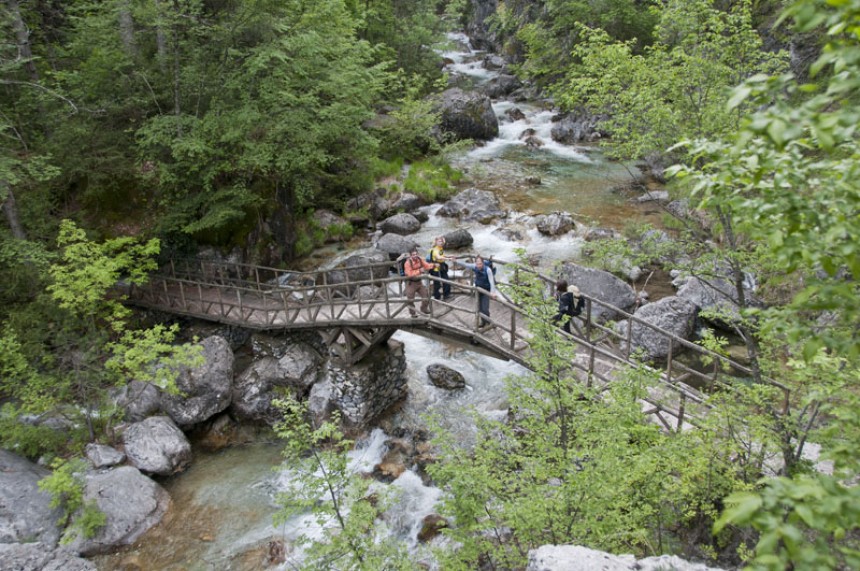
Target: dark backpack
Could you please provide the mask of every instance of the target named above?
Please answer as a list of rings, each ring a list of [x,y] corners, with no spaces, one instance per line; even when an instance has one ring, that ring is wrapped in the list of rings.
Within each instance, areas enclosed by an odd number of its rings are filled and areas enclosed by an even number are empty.
[[[397,263],[398,273],[399,275],[404,277],[406,276],[405,267],[405,263],[407,259],[408,258],[404,258],[404,259],[398,261]]]

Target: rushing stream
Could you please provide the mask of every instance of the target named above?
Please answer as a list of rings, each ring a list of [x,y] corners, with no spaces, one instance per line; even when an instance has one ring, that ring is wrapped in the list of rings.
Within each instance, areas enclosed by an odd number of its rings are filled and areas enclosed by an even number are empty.
[[[290,547],[298,534],[319,532],[317,525],[308,517],[295,518],[277,529],[272,525],[276,493],[290,488],[290,472],[273,470],[281,462],[277,445],[261,443],[210,453],[197,451],[188,472],[161,482],[172,496],[174,505],[165,521],[131,549],[94,559],[101,570],[237,570],[269,568],[272,552],[285,545],[286,562],[270,568],[293,569],[302,553]],[[564,146],[553,142],[549,133],[553,113],[536,105],[516,103],[526,119],[511,121],[505,112],[515,105],[509,101],[498,101],[493,106],[501,121],[500,137],[456,158],[456,166],[468,173],[469,185],[496,191],[511,210],[514,228],[520,216],[568,210],[580,223],[620,229],[630,220],[657,220],[644,208],[611,189],[630,180],[635,167],[606,161],[597,148]],[[444,417],[446,425],[467,442],[473,429],[469,409],[488,417],[505,415],[504,377],[525,373],[521,366],[399,331],[394,338],[406,344],[409,397],[393,418],[385,419],[388,426],[415,428],[425,425],[424,415],[432,411]],[[584,242],[581,228],[559,237],[546,237],[524,224],[518,229],[523,238],[516,242],[503,241],[494,233],[495,227],[474,223],[465,225],[434,215],[438,205],[425,208],[430,218],[413,238],[420,244],[431,245],[433,237],[459,227],[467,229],[475,239],[470,251],[505,260],[516,260],[515,249],[523,248],[548,269],[554,261],[577,259]],[[417,534],[424,516],[431,514],[440,490],[426,486],[416,474],[408,470],[389,486],[398,489],[400,499],[386,514],[388,530],[417,549]],[[351,465],[357,473],[369,473],[385,452],[386,435],[378,428],[358,443],[351,456]],[[495,74],[481,67],[479,53],[446,52],[450,71],[481,84]],[[434,387],[427,378],[426,367],[431,363],[442,363],[464,374],[468,387],[455,393]],[[529,149],[519,138],[525,128],[532,128],[545,145]],[[358,252],[350,251],[331,256],[329,263]],[[541,184],[522,182],[537,177]],[[465,36],[458,36],[459,43],[465,43]]]

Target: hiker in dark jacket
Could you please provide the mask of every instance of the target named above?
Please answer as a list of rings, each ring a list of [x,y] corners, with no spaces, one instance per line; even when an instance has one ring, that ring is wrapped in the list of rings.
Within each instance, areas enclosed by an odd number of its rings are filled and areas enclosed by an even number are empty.
[[[487,294],[478,292],[478,310],[481,315],[481,323],[479,328],[483,329],[491,325],[489,319],[489,306],[490,298],[497,299],[497,292],[492,267],[489,263],[485,263],[484,259],[479,255],[475,257],[475,263],[468,263],[457,260],[452,260],[453,263],[464,267],[470,269],[474,272],[474,284],[477,289],[487,291]]]
[[[554,324],[563,323],[562,328],[566,333],[571,333],[570,325],[573,318],[581,314],[585,304],[585,300],[576,285],[568,286],[567,280],[559,279],[556,283],[556,289],[555,296],[558,302],[558,312],[553,316],[552,320]]]

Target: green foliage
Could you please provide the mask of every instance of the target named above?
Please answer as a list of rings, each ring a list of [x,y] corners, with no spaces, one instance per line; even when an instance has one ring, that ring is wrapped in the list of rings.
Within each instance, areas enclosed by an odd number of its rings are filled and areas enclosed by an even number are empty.
[[[157,267],[154,259],[160,248],[159,240],[151,240],[144,244],[136,244],[134,238],[118,238],[98,244],[87,239],[85,231],[77,227],[73,222],[66,220],[61,224],[57,243],[62,250],[61,259],[51,267],[50,273],[54,282],[47,288],[60,308],[72,312],[80,318],[109,320],[116,329],[129,312],[117,302],[106,299],[108,293],[123,276],[130,283],[137,284],[144,283],[147,273]]]
[[[645,224],[625,229],[629,238],[610,238],[589,242],[583,253],[587,262],[593,266],[624,277],[633,266],[647,266],[679,253],[684,246],[682,242],[665,239],[663,233],[657,231],[649,225]]]
[[[520,48],[514,43],[519,42],[525,54],[525,60],[520,67],[520,73],[542,84],[556,82],[563,70],[576,60],[572,50],[583,39],[579,31],[581,26],[602,29],[615,41],[631,42],[638,50],[651,43],[657,17],[652,2],[639,2],[632,0],[547,0],[540,3],[528,2],[524,0],[510,0],[501,4],[493,20],[496,32],[508,41],[508,50]]]
[[[426,202],[433,202],[444,199],[451,195],[455,190],[454,184],[462,178],[462,174],[444,163],[429,161],[418,161],[410,165],[409,170],[403,184],[404,190],[416,194]]]
[[[860,491],[853,483],[860,475],[860,455],[857,442],[860,435],[860,398],[856,393],[860,375],[857,369],[846,369],[844,361],[819,353],[813,364],[794,362],[793,367],[803,373],[802,380],[809,388],[800,404],[831,420],[810,437],[822,444],[822,459],[831,460],[833,473],[798,473],[791,477],[769,478],[759,481],[756,490],[732,495],[726,499],[727,507],[713,528],[718,532],[729,526],[749,526],[759,533],[750,569],[829,569],[856,568],[860,563],[860,541],[857,534],[860,524]]]
[[[10,450],[29,458],[38,458],[45,455],[54,456],[64,451],[69,441],[84,436],[77,434],[70,434],[45,425],[36,424],[21,421],[21,416],[26,413],[13,404],[7,403],[0,408],[0,447]]]
[[[112,292],[122,278],[130,283],[144,283],[147,270],[154,268],[159,245],[156,239],[141,244],[130,238],[111,239],[100,243],[88,239],[84,231],[67,220],[61,225],[58,240],[61,252],[45,273],[53,281],[29,305],[10,312],[0,336],[0,392],[13,401],[15,407],[8,410],[3,422],[14,423],[13,415],[34,415],[65,419],[71,424],[84,427],[86,439],[93,440],[114,421],[118,413],[108,396],[109,390],[135,379],[152,381],[168,391],[175,390],[174,381],[179,367],[199,364],[199,349],[173,343],[177,327],[156,326],[148,330],[134,330],[129,325],[129,312]],[[7,433],[9,446],[29,449],[55,448],[58,438],[43,429],[22,427]],[[39,435],[47,439],[43,445],[32,440]],[[65,437],[81,437],[72,430]],[[12,440],[16,435],[23,439],[19,442]]]
[[[434,127],[439,124],[440,112],[434,112],[432,101],[424,99],[415,99],[413,95],[402,100],[399,107],[388,115],[388,120],[382,123],[379,130],[381,156],[391,159],[410,161],[429,154],[437,154],[440,150],[440,145],[433,132]]]
[[[59,459],[52,462],[53,473],[39,481],[38,487],[51,495],[51,508],[62,508],[62,515],[59,521],[60,525],[67,526],[62,542],[69,543],[75,539],[78,534],[85,538],[92,538],[98,530],[106,524],[106,515],[99,510],[95,501],[84,501],[84,497],[86,462],[81,459],[69,461]]]
[[[716,209],[733,218],[749,240],[763,244],[786,273],[796,272],[804,278],[805,287],[795,295],[790,306],[763,312],[764,326],[772,332],[804,343],[804,354],[812,357],[822,345],[855,355],[860,354],[860,345],[854,332],[860,311],[856,285],[860,270],[856,241],[852,237],[860,234],[856,213],[860,200],[856,132],[858,113],[854,99],[860,76],[856,62],[860,46],[856,33],[856,3],[848,2],[829,8],[804,0],[788,11],[802,31],[823,23],[828,26],[829,44],[812,69],[827,85],[822,92],[812,85],[798,86],[790,75],[753,77],[735,90],[730,105],[757,105],[760,109],[746,118],[737,137],[721,141],[699,141],[688,144],[688,149],[696,158],[696,167],[679,167],[674,171],[689,182],[689,188],[700,207]],[[817,329],[806,311],[836,311],[830,327]],[[799,101],[800,94],[813,95]]]
[[[280,525],[295,516],[310,513],[321,530],[320,537],[301,536],[297,541],[303,548],[302,568],[375,571],[379,569],[406,570],[413,568],[403,547],[395,539],[384,537],[377,528],[376,519],[384,508],[385,498],[371,497],[370,481],[360,477],[350,468],[346,453],[353,444],[343,436],[338,426],[338,416],[314,429],[306,419],[307,407],[290,398],[273,402],[284,413],[284,419],[275,427],[276,433],[285,441],[283,469],[287,469],[293,476],[292,484],[288,490],[278,495],[277,500],[280,509],[274,516],[275,524]]]
[[[751,17],[747,3],[737,3],[728,11],[719,10],[713,0],[679,1],[668,2],[662,13],[658,28],[660,41],[637,55],[630,42],[618,42],[603,30],[580,26],[581,42],[572,48],[576,60],[567,70],[565,79],[557,85],[556,92],[562,105],[571,108],[583,106],[596,113],[610,112],[610,118],[601,125],[611,134],[610,154],[617,157],[640,158],[662,153],[681,137],[715,136],[732,132],[737,128],[740,116],[737,109],[726,109],[729,88],[753,74],[785,69],[785,55],[762,51],[761,41],[751,24]]]
[[[427,469],[445,491],[442,512],[456,523],[446,533],[462,547],[442,556],[444,569],[475,569],[479,561],[501,569],[524,567],[528,550],[544,544],[577,543],[600,549],[642,553],[661,553],[670,550],[688,528],[708,529],[718,513],[719,499],[739,485],[728,453],[723,453],[713,434],[694,431],[671,436],[643,418],[641,401],[655,382],[655,373],[643,367],[621,373],[602,391],[595,380],[570,366],[576,349],[548,320],[555,310],[553,301],[544,299],[545,287],[538,279],[509,291],[514,300],[527,309],[532,350],[529,375],[508,380],[509,417],[507,421],[488,420],[476,414],[477,433],[474,448],[467,448],[439,428],[436,440],[442,460]],[[690,533],[689,541],[696,542],[696,534]]]

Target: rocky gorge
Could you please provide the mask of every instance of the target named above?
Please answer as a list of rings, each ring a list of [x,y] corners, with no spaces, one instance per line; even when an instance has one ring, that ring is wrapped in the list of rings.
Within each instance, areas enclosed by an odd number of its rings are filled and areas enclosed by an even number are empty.
[[[167,394],[151,384],[134,381],[116,395],[116,404],[125,411],[126,424],[117,427],[114,445],[91,444],[86,451],[89,464],[84,497],[95,502],[108,521],[93,537],[60,546],[60,514],[36,484],[48,471],[9,452],[0,452],[1,501],[0,506],[0,569],[107,569],[115,565],[113,559],[82,559],[138,544],[172,509],[169,492],[159,483],[180,478],[195,462],[192,443],[212,449],[252,441],[279,419],[271,400],[287,393],[307,401],[316,423],[339,410],[346,430],[373,444],[375,457],[356,471],[391,483],[401,478],[428,498],[439,493],[421,479],[421,466],[433,458],[422,436],[418,416],[404,401],[426,404],[410,387],[408,343],[395,337],[356,366],[345,368],[333,360],[323,340],[315,334],[275,337],[196,324],[203,364],[183,371],[178,380],[182,395]],[[529,262],[577,284],[585,295],[608,303],[687,339],[694,339],[702,310],[732,305],[734,292],[727,277],[708,280],[678,274],[675,293],[650,300],[640,280],[644,270],[628,263],[622,277],[576,263],[589,242],[618,235],[616,228],[585,223],[580,211],[515,211],[505,199],[508,189],[470,187],[441,204],[423,204],[414,196],[373,193],[356,199],[356,205],[371,205],[369,222],[374,228],[365,246],[330,258],[331,267],[390,259],[416,245],[425,248],[434,234],[446,235],[451,252],[478,252],[513,261],[515,249],[525,248]],[[498,74],[487,84],[486,93],[453,88],[442,97],[444,128],[466,138],[489,141],[472,155],[472,168],[495,166],[487,154],[506,126],[521,131],[514,137],[502,138],[518,152],[558,153],[567,160],[574,152],[584,165],[594,161],[572,145],[599,137],[593,128],[593,118],[567,117],[539,124],[552,134],[521,129],[525,123],[536,124],[544,109],[529,115],[498,97],[513,96],[522,87]],[[434,344],[424,375],[444,384],[437,396],[444,404],[446,391],[475,392],[476,377],[453,368],[443,348]],[[631,326],[631,343],[653,360],[665,357],[667,348],[648,336],[648,331],[607,312],[593,317],[622,331]],[[584,555],[561,555],[547,547],[534,554],[529,570],[578,569],[570,561],[592,561]],[[410,519],[408,531],[414,544],[443,541]],[[506,178],[518,187],[544,187],[546,178],[525,172]],[[497,72],[502,65],[492,56],[474,55],[462,65]],[[481,362],[485,374],[499,376],[516,371]],[[274,555],[264,559],[273,569],[288,564],[276,547]],[[647,563],[624,560],[613,562],[614,568],[649,568]],[[258,538],[254,550],[282,539],[270,536]],[[625,209],[649,209],[651,202],[627,202]],[[504,415],[504,404],[496,394],[491,410]],[[432,514],[415,510],[423,524]],[[381,422],[387,434],[372,433]],[[237,552],[246,554],[250,548],[242,544]],[[665,206],[684,210],[683,203]],[[748,294],[753,294],[754,280],[750,280]],[[680,570],[684,562],[672,562]]]

